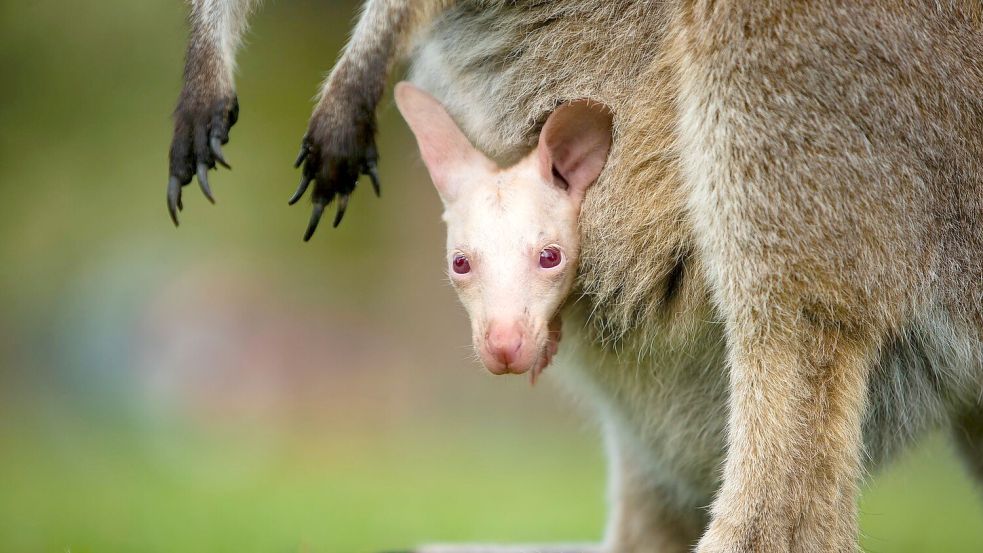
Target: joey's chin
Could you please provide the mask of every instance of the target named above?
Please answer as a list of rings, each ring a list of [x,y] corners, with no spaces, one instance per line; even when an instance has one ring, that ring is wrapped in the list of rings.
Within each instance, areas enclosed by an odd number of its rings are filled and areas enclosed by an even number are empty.
[[[480,351],[480,358],[482,363],[487,370],[494,375],[519,375],[527,373],[535,366],[537,360],[534,355],[530,355],[524,351],[517,352],[513,357],[507,360],[495,355],[483,346],[477,351]]]
[[[520,375],[529,372],[533,367],[533,362],[529,361],[517,361],[506,363],[490,358],[486,355],[482,355],[481,359],[483,364],[488,371],[495,375]]]
[[[506,361],[484,348],[479,348],[481,362],[488,371],[494,375],[522,375],[534,371],[539,373],[549,365],[556,352],[556,342],[549,340],[546,344],[529,349],[523,348],[512,358]]]

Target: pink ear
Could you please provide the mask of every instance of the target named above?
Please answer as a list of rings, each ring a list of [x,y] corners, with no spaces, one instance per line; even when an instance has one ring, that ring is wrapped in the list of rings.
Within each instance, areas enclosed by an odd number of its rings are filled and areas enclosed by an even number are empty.
[[[464,174],[477,168],[494,169],[494,164],[487,158],[473,147],[441,104],[429,94],[408,82],[399,82],[395,88],[395,100],[399,110],[415,135],[423,160],[440,195],[446,201],[452,199],[461,183],[465,180]]]
[[[565,186],[573,199],[579,204],[588,188],[596,181],[606,163],[612,139],[612,115],[609,109],[602,104],[585,100],[577,100],[558,107],[548,118],[540,135],[538,149],[541,172],[547,180]]]

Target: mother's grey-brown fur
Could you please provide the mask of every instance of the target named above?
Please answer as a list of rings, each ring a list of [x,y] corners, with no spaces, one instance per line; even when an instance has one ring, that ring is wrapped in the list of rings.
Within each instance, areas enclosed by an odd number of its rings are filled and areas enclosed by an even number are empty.
[[[607,167],[583,204],[580,297],[565,310],[567,335],[557,376],[600,415],[611,459],[611,514],[604,549],[613,553],[652,552],[841,552],[857,550],[856,488],[863,475],[882,466],[928,431],[950,426],[971,467],[983,476],[983,376],[981,339],[983,279],[983,66],[983,4],[976,1],[915,2],[638,0],[412,2],[408,0],[369,0],[366,20],[397,22],[394,32],[411,44],[412,79],[442,100],[475,144],[500,160],[514,159],[529,149],[546,114],[563,101],[585,97],[605,103],[615,112],[615,143]],[[343,78],[347,85],[324,97],[314,120],[325,128],[348,129],[361,122],[340,107],[357,105],[360,78],[371,92],[385,77],[386,64],[364,64],[346,55],[324,90]],[[359,28],[349,52],[374,52],[372,33]]]
[[[613,107],[620,137],[607,172],[593,189],[583,212],[582,300],[567,316],[580,318],[583,346],[576,352],[566,351],[565,362],[580,367],[579,385],[598,404],[615,449],[631,450],[630,456],[651,468],[645,478],[659,488],[658,494],[699,518],[699,507],[710,503],[719,483],[717,469],[724,456],[726,381],[721,315],[710,300],[705,276],[696,255],[678,185],[678,151],[674,139],[674,80],[664,63],[666,33],[675,7],[668,3],[616,2],[578,2],[574,8],[555,3],[460,3],[436,21],[414,55],[413,78],[440,97],[483,149],[506,158],[525,147],[537,124],[555,104],[569,98],[592,97]],[[955,414],[980,407],[979,330],[957,322],[962,315],[929,301],[928,306],[886,335],[873,371],[863,417],[864,469],[875,470],[928,430],[946,426]],[[950,6],[936,14],[941,18],[967,18],[966,32],[980,30],[967,7]],[[980,173],[969,173],[969,182],[948,182],[978,195]],[[619,521],[609,526],[615,551],[646,549],[645,543],[626,548],[617,543]],[[942,59],[908,60],[916,72],[918,63],[965,63],[935,51]],[[973,260],[964,275],[949,274],[947,278],[979,279],[978,261]],[[684,267],[675,296],[665,297],[669,278]],[[960,251],[963,259],[979,259],[980,251],[972,241]],[[969,201],[968,220],[979,217],[978,201]],[[972,297],[955,298],[955,304],[974,308]],[[612,504],[617,505],[620,490],[613,486]],[[913,204],[909,209],[925,213],[925,205]],[[964,228],[955,240],[967,242]],[[951,226],[950,214],[940,221]],[[876,161],[877,152],[863,152]],[[966,205],[950,207],[957,214]]]

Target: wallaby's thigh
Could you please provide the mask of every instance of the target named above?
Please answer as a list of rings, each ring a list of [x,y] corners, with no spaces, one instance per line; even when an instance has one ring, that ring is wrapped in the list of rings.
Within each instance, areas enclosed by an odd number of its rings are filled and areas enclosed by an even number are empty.
[[[973,38],[970,19],[934,6],[841,2],[798,3],[749,1],[687,3],[676,22],[674,47],[680,84],[678,126],[684,182],[692,225],[713,293],[726,324],[731,372],[730,436],[722,487],[699,552],[857,551],[856,492],[861,466],[861,424],[867,405],[867,384],[881,345],[933,291],[934,265],[962,230],[951,230],[952,217],[959,213],[946,196],[954,187],[965,193],[979,188],[973,162],[965,161],[977,146],[964,145],[975,133],[962,118],[977,119],[981,108],[966,95],[953,68],[967,66],[965,39]],[[941,182],[937,156],[953,156],[949,179]],[[961,28],[965,36],[950,36]]]

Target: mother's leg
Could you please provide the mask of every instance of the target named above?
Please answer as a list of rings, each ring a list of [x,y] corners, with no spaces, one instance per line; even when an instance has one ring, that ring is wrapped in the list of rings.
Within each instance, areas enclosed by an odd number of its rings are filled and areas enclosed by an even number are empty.
[[[919,286],[919,262],[933,246],[923,234],[932,206],[913,174],[910,143],[921,122],[896,107],[891,93],[905,82],[892,73],[901,66],[883,61],[877,45],[887,41],[894,48],[918,36],[902,24],[870,39],[871,23],[902,16],[844,2],[840,5],[736,0],[687,3],[678,19],[676,49],[680,86],[678,131],[690,214],[716,303],[725,320],[729,352],[731,397],[727,452],[722,485],[698,552],[857,552],[857,486],[861,471],[861,428],[870,371],[884,336],[902,322]],[[856,44],[871,45],[860,57]]]
[[[706,509],[694,505],[692,498],[683,498],[682,483],[666,484],[672,481],[672,475],[659,476],[653,462],[645,459],[631,441],[614,430],[609,430],[610,494],[610,512],[604,551],[612,553],[686,553],[692,550],[707,522]]]

